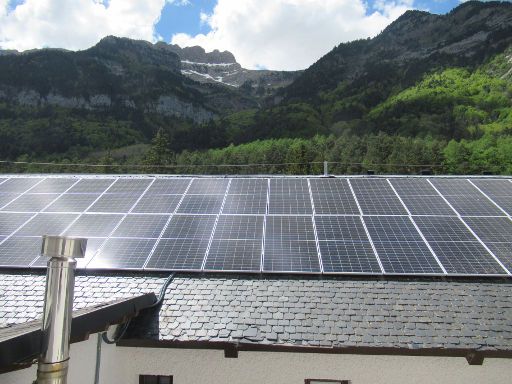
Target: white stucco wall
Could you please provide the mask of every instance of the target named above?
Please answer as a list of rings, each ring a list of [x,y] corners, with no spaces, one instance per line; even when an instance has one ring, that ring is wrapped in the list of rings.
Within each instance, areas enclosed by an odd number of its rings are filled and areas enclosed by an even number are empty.
[[[379,356],[317,354],[251,352],[240,352],[238,359],[225,359],[223,351],[173,349],[150,349],[119,347],[102,344],[102,354],[100,384],[138,384],[138,374],[155,374],[174,375],[174,384],[263,384],[303,384],[305,378],[344,379],[351,379],[353,384],[430,384],[434,383],[453,384],[481,383],[492,384],[510,384],[512,375],[512,359],[485,359],[483,366],[469,366],[464,358]],[[72,345],[69,384],[92,384],[94,380],[94,369],[96,346],[96,337],[92,336],[88,341]],[[35,379],[36,366],[21,371],[0,375],[0,384],[15,384],[30,383]]]

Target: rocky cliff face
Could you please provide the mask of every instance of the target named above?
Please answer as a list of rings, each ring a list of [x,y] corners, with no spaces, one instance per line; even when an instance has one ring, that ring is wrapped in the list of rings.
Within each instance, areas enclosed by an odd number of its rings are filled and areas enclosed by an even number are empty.
[[[236,60],[234,55],[228,51],[221,52],[217,50],[210,52],[206,52],[203,48],[198,46],[181,48],[177,45],[167,44],[160,42],[155,45],[160,49],[172,52],[178,55],[181,61],[181,73],[186,76],[196,81],[203,83],[220,83],[236,88],[241,87],[246,92],[253,93],[254,95],[261,96],[271,93],[276,89],[289,85],[297,78],[302,71],[282,71],[260,70],[249,70],[242,67]]]
[[[256,106],[255,101],[237,91],[224,86],[211,84],[201,85],[182,75],[182,65],[180,57],[165,45],[109,36],[103,39],[95,46],[87,50],[75,52],[51,49],[34,50],[25,52],[3,52],[0,56],[0,100],[33,107],[58,106],[64,108],[107,111],[111,109],[126,109],[190,119],[200,124],[222,114]],[[216,61],[229,59],[229,55],[219,54],[217,59],[213,53],[210,60]]]

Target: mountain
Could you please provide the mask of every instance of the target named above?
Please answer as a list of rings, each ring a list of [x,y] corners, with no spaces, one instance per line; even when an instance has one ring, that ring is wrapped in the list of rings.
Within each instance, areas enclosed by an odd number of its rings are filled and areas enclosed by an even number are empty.
[[[279,91],[271,98],[269,107],[256,113],[251,124],[244,124],[255,137],[297,137],[319,133],[334,133],[349,130],[361,133],[380,130],[378,122],[367,119],[368,113],[386,99],[415,84],[428,74],[445,68],[458,67],[473,69],[512,44],[512,2],[484,2],[470,1],[462,4],[446,15],[437,15],[421,11],[407,11],[375,38],[340,44],[301,74],[293,83]],[[450,130],[446,130],[446,136],[450,136]]]
[[[182,75],[180,58],[173,52],[147,42],[109,36],[90,49],[76,52],[52,49],[33,50],[21,53],[4,52],[0,57],[0,100],[14,102],[20,105],[32,107],[57,106],[65,108],[103,111],[124,110],[132,110],[190,119],[198,123],[206,122],[219,115],[257,106],[255,101],[235,89],[215,84],[199,84]]]
[[[181,73],[194,80],[203,83],[221,83],[236,88],[241,87],[244,91],[260,97],[272,94],[277,89],[289,85],[299,76],[302,71],[283,71],[261,70],[251,70],[243,68],[236,60],[234,55],[228,51],[221,52],[217,50],[207,53],[203,48],[198,46],[181,48],[177,45],[168,44],[160,42],[155,45],[162,49],[176,53],[181,58]]]

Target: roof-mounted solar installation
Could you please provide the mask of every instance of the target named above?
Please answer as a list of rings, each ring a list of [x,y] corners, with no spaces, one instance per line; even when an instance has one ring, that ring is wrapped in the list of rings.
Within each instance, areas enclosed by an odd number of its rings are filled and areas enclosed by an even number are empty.
[[[512,179],[493,177],[360,177],[215,177],[72,175],[5,175],[0,178],[0,267],[35,269],[45,267],[45,261],[39,257],[41,238],[43,234],[85,237],[89,239],[86,257],[78,262],[78,269],[105,270],[332,274],[475,276],[512,276]]]

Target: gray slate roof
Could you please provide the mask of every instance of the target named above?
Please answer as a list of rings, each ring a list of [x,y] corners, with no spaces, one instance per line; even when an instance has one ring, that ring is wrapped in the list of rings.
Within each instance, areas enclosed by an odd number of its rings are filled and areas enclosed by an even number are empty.
[[[404,279],[386,280],[344,277],[336,278],[274,277],[238,275],[178,275],[170,286],[160,310],[152,310],[142,314],[132,322],[125,338],[160,343],[227,343],[282,346],[339,348],[396,348],[414,350],[431,348],[488,351],[512,351],[512,282],[505,280],[454,280]],[[0,278],[0,326],[34,319],[41,316],[44,287],[44,276],[2,274]],[[150,291],[158,292],[165,278],[134,275],[130,276],[76,276],[75,308]]]

